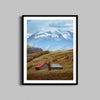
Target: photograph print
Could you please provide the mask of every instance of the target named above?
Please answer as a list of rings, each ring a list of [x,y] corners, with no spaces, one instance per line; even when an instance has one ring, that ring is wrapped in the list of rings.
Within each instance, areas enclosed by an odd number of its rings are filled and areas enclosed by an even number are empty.
[[[22,17],[23,45],[23,61],[22,80],[22,84],[25,85],[31,85],[29,84],[38,85],[49,85],[64,85],[62,84],[69,85],[74,85],[78,84],[78,16],[76,15],[23,15]]]

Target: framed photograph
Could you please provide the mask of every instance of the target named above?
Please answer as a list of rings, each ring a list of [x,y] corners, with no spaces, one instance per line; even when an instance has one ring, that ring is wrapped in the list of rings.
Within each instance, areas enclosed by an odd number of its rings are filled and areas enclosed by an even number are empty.
[[[23,15],[22,18],[22,28],[23,40],[22,38],[23,44],[22,56],[23,61],[22,76],[22,84],[25,85],[77,85],[78,83],[78,15]]]

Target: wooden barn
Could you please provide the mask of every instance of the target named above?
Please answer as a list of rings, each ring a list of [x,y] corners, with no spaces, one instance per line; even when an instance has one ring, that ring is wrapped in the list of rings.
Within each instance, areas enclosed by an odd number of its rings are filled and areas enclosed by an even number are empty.
[[[46,69],[51,70],[63,69],[64,68],[60,65],[58,64],[48,64],[45,62],[41,62],[37,67],[36,65],[36,70]]]
[[[44,62],[41,62],[37,67],[36,65],[36,70],[47,69],[48,69],[48,65]]]
[[[53,70],[62,69],[64,68],[60,65],[58,64],[50,64],[48,68],[49,70]]]

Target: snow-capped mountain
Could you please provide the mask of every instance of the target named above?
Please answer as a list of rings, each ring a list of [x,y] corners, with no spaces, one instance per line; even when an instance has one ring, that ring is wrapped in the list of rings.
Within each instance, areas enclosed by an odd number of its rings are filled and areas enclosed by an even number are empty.
[[[33,34],[31,33],[29,34],[27,34],[27,38],[28,38]]]
[[[31,38],[35,39],[42,38],[48,38],[59,39],[63,39],[63,38],[67,40],[71,40],[73,36],[72,37],[73,33],[69,31],[62,32],[58,31],[53,32],[47,31],[49,32],[40,32],[32,34],[27,34],[27,38],[31,37]]]
[[[43,49],[53,50],[57,48],[57,50],[60,49],[58,50],[62,49],[66,49],[66,48],[71,46],[72,48],[73,44],[73,32],[68,31],[64,31],[64,32],[57,30],[59,31],[50,32],[52,31],[44,32],[39,32],[31,34],[28,34],[27,37],[27,44],[35,47],[39,47]]]

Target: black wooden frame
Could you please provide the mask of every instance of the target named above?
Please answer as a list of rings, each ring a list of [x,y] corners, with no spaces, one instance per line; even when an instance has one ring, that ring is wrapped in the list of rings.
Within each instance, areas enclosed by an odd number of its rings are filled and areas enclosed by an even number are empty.
[[[24,85],[78,85],[78,15],[22,15],[21,20],[22,20],[21,24],[22,22],[22,28],[21,26],[22,30],[22,73],[21,84]],[[24,83],[24,17],[76,17],[76,83]]]

